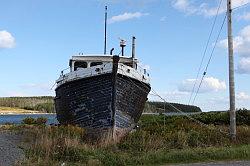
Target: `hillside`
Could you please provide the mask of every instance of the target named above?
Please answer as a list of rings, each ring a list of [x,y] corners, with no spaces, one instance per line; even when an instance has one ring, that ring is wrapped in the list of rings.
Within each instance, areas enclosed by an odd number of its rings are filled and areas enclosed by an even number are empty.
[[[0,98],[0,107],[6,107],[19,108],[27,110],[34,110],[46,113],[50,113],[54,112],[54,101],[52,96],[41,96],[39,97],[6,97]]]
[[[0,107],[6,107],[19,108],[27,110],[34,110],[42,112],[50,113],[55,112],[54,109],[54,97],[50,96],[42,96],[38,97],[6,97],[0,98]],[[164,104],[166,112],[176,112],[176,110],[167,103],[161,102],[156,102],[148,101],[145,106],[144,112],[146,112],[159,113],[164,112]],[[199,107],[175,103],[169,103],[180,110],[184,112],[201,112],[201,110]]]
[[[179,112],[174,108],[176,108],[183,112],[202,112],[202,111],[199,107],[195,106],[182,104],[176,103],[172,103],[158,102],[148,101],[145,106],[144,112],[163,113],[161,112]]]

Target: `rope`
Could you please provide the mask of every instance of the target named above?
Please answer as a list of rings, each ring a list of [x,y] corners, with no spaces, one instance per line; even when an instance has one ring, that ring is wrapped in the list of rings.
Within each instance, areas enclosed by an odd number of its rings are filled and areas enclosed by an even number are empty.
[[[227,14],[225,16],[222,24],[216,39],[216,41],[213,48],[211,53],[207,64],[205,69],[201,80],[199,86],[197,90],[194,98],[192,103],[193,105],[195,101],[198,93],[199,93],[200,88],[204,79],[206,74],[207,74],[208,67],[211,62],[211,60],[213,56],[214,51],[216,47],[221,33],[224,25],[225,23],[226,18]]]
[[[122,50],[121,50],[118,55],[119,56],[121,54]]]
[[[210,42],[211,37],[214,30],[215,24],[217,20],[219,13],[219,9],[220,11],[221,5],[223,0],[221,0],[217,9],[217,11],[212,27],[207,41],[204,52],[203,53],[202,59],[199,67],[198,70],[196,77],[195,82],[193,86],[191,94],[189,98],[188,105],[189,105],[194,93],[194,92],[197,82],[200,72],[205,56],[208,48],[208,46]]]

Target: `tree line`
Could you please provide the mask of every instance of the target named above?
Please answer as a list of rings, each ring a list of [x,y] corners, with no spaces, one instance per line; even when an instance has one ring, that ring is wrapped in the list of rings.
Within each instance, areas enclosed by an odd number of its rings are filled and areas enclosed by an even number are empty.
[[[36,97],[4,97],[0,98],[0,106],[5,107],[13,107],[20,108],[28,110],[34,110],[44,112],[51,113],[55,112],[54,103],[54,97],[50,96],[38,96]],[[176,103],[170,103],[160,102],[148,101],[145,105],[144,112],[160,113],[165,112],[178,112],[175,108],[179,109],[183,112],[201,112],[200,108],[196,106],[188,105]]]

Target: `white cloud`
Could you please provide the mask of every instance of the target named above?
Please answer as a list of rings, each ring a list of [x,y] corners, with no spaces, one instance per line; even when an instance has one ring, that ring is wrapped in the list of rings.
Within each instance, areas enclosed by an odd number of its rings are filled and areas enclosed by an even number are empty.
[[[249,48],[250,44],[250,25],[249,25],[245,27],[240,31],[239,36],[238,36],[234,39],[238,39],[235,41],[237,42],[235,48],[238,53],[242,56],[246,57],[250,57],[250,46]]]
[[[175,91],[161,92],[157,93],[167,101],[169,102],[184,103],[183,99],[187,97],[190,94],[187,92],[182,92],[177,90],[173,90]],[[162,101],[162,99],[155,95],[152,94],[154,93],[150,93],[149,98],[150,101]]]
[[[243,58],[240,60],[236,71],[241,74],[250,74],[250,57],[248,58]]]
[[[240,51],[244,51],[238,48],[242,47],[243,44],[244,46],[244,42],[242,37],[240,36],[236,36],[235,38],[234,36],[233,42],[234,52],[238,52],[237,53]],[[218,46],[226,49],[228,48],[228,40],[226,39],[222,39],[224,40],[219,41]]]
[[[238,67],[236,71],[239,73],[244,74],[250,74],[250,25],[249,25],[245,27],[239,32],[238,36],[234,37],[233,42],[234,48],[234,52],[240,56],[241,58],[239,62]],[[222,40],[221,40],[218,45],[223,48],[226,49],[228,48],[228,40],[226,39]]]
[[[9,92],[7,93],[3,96],[1,97],[18,97],[31,96],[27,94],[22,92]]]
[[[187,10],[189,8],[190,4],[191,3],[187,0],[176,0],[172,2],[173,6],[177,9],[182,10]]]
[[[161,17],[160,20],[161,22],[165,22],[167,17],[165,16]]]
[[[176,9],[187,14],[196,15],[212,16],[216,15],[218,6],[212,6],[207,3],[203,1],[202,3],[196,3],[200,1],[187,0],[172,0],[172,6]],[[233,0],[232,3],[232,8],[234,8],[250,2],[250,0]],[[226,12],[227,6],[227,5],[226,1],[223,1],[221,7],[219,11],[219,14]],[[221,0],[217,0],[217,4],[219,4],[219,1]]]
[[[102,6],[106,5],[111,6],[113,4],[119,4],[123,5],[127,7],[138,7],[142,8],[152,3],[159,1],[160,0],[96,0],[100,2],[99,5]]]
[[[137,18],[138,19],[142,17],[142,16],[146,16],[150,14],[148,13],[140,13],[142,12],[129,13],[125,12],[125,13],[120,15],[114,16],[109,19],[108,18],[108,23],[112,23],[125,21]]]
[[[217,7],[211,7],[206,3],[202,3],[196,4],[192,2],[194,1],[188,0],[173,0],[172,2],[172,6],[178,10],[187,14],[191,15],[195,14],[196,15],[213,16],[217,13]],[[218,12],[221,13],[225,10],[222,8],[220,8],[222,9]]]
[[[241,6],[250,2],[250,0],[232,0],[232,8],[235,8]]]
[[[250,12],[246,13],[244,13],[244,14],[239,16],[238,19],[243,20],[249,21],[250,19]]]
[[[2,31],[0,31],[0,48],[13,48],[15,45],[15,38],[11,35],[12,34],[4,30]]]
[[[236,99],[240,101],[246,100],[250,100],[250,95],[249,95],[244,92],[240,92],[236,94]]]
[[[224,81],[220,81],[219,79],[211,77],[207,77],[205,78],[204,78],[203,82],[199,91],[201,93],[212,92],[216,92],[221,90],[225,90],[226,88],[226,83]],[[178,90],[182,92],[191,92],[193,88],[195,81],[195,79],[186,79],[178,86]],[[201,80],[198,80],[198,84],[200,81]]]
[[[40,90],[49,91],[51,89],[52,85],[53,84],[45,83],[31,83],[29,84],[22,85],[19,87],[26,89],[33,89]]]

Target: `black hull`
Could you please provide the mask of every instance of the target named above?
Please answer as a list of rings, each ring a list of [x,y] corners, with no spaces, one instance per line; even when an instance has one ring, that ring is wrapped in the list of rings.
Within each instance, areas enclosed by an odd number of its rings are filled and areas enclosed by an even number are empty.
[[[55,105],[57,114],[57,118],[60,124],[70,124],[77,125],[86,129],[86,132],[99,139],[104,137],[105,135],[117,140],[121,138],[134,128],[135,125],[138,121],[141,115],[150,90],[150,86],[135,79],[130,78],[124,75],[116,74],[117,70],[112,73],[104,74],[87,78],[84,78],[66,83],[58,87],[56,91]]]

